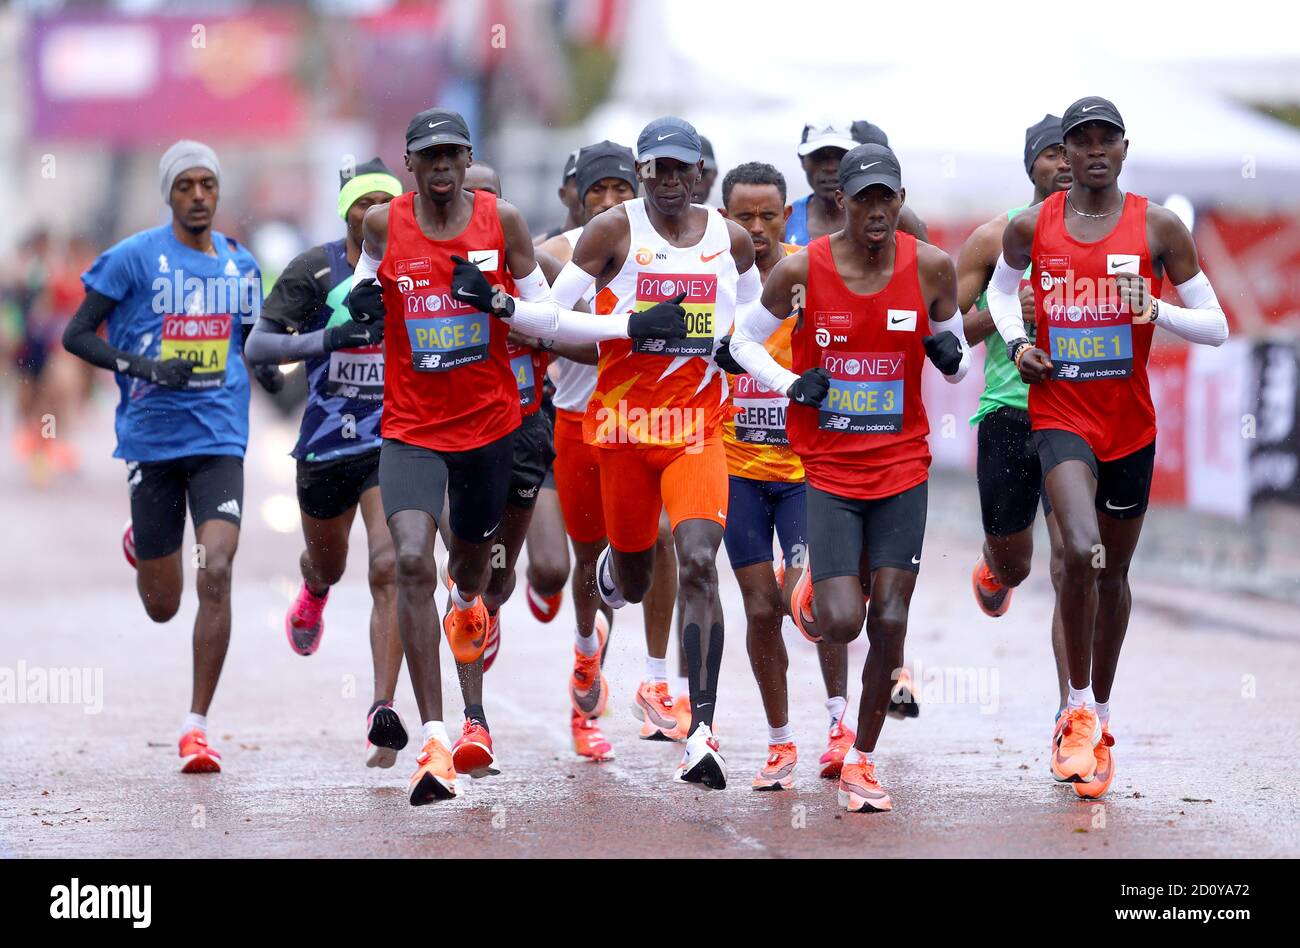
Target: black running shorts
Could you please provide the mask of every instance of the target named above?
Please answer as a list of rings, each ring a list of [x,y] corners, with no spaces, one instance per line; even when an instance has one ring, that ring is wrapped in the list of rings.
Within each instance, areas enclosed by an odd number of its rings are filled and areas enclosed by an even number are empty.
[[[919,573],[928,503],[928,480],[894,496],[871,500],[846,498],[825,492],[809,484],[807,488],[807,509],[810,565],[813,583],[839,576],[863,576],[885,566]]]
[[[482,543],[491,538],[502,521],[513,471],[513,449],[516,432],[512,431],[504,437],[475,449],[459,452],[442,452],[390,439],[384,439],[380,455],[379,480],[386,519],[391,519],[396,512],[410,509],[421,510],[436,520],[441,510],[445,494],[448,503],[450,530],[467,543]]]
[[[380,449],[373,450],[326,461],[297,461],[297,493],[300,509],[309,516],[321,520],[330,520],[342,515],[357,505],[362,494],[378,485]]]
[[[1142,516],[1148,508],[1154,465],[1155,441],[1123,457],[1108,461],[1099,461],[1085,440],[1075,433],[1057,429],[1034,431],[1034,443],[1040,458],[1044,479],[1061,462],[1078,459],[1088,465],[1097,481],[1095,505],[1098,512],[1116,519],[1132,519]],[[1043,499],[1045,511],[1050,513],[1051,509],[1045,490]]]
[[[1003,537],[1021,532],[1032,525],[1041,496],[1042,473],[1038,453],[1034,445],[1027,411],[1003,406],[986,415],[977,427],[977,478],[984,531],[988,536]]]
[[[224,519],[238,526],[241,521],[243,497],[243,459],[235,456],[219,455],[202,455],[157,462],[127,462],[128,480],[136,556],[139,561],[169,556],[180,548],[184,533],[187,500],[192,521],[196,529],[210,519]]]
[[[540,411],[524,418],[516,432],[513,450],[513,464],[508,497],[508,503],[517,508],[530,509],[535,505],[539,489],[543,486],[555,457],[553,423],[544,412]]]

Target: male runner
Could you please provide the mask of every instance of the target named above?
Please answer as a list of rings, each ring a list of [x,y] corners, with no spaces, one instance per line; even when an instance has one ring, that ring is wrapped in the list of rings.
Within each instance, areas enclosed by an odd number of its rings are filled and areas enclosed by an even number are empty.
[[[245,347],[250,362],[270,364],[306,362],[308,398],[293,455],[297,462],[297,491],[306,545],[299,562],[304,582],[285,620],[286,636],[293,651],[308,657],[318,650],[324,633],[323,615],[331,587],[344,576],[352,525],[359,507],[365,527],[369,560],[368,579],[372,601],[369,629],[374,671],[374,695],[367,717],[367,766],[392,767],[409,737],[393,702],[403,651],[396,627],[395,558],[391,536],[383,515],[378,479],[381,440],[379,430],[384,381],[381,321],[363,325],[353,319],[344,304],[361,251],[363,218],[368,209],[402,193],[403,186],[378,157],[340,174],[339,214],[345,224],[345,237],[309,249],[292,260],[275,283]]]
[[[730,380],[736,415],[724,423],[723,433],[730,477],[729,509],[724,542],[742,594],[747,621],[747,648],[768,721],[769,755],[751,784],[755,790],[783,789],[792,786],[798,754],[788,716],[787,670],[788,658],[782,635],[783,617],[789,614],[790,595],[803,572],[807,547],[804,466],[789,445],[784,425],[789,401],[782,393],[765,390],[728,357],[725,338],[716,358],[719,364],[734,374]],[[755,248],[756,262],[763,281],[782,258],[801,249],[780,243],[788,212],[785,177],[769,164],[747,163],[730,170],[722,183],[723,214],[746,229]],[[838,777],[842,762],[856,735],[843,724],[847,689],[847,647],[824,642],[817,645],[830,715],[828,746],[819,763],[821,777]],[[769,352],[787,369],[790,364],[790,332],[794,326],[787,321],[766,343]],[[773,571],[773,532],[778,536],[784,555],[783,568]]]
[[[977,605],[987,616],[1002,616],[1009,608],[1012,590],[1028,577],[1032,563],[1034,518],[1041,494],[1041,467],[1031,439],[1027,408],[1028,388],[1009,361],[987,310],[984,293],[1001,251],[1001,240],[1008,221],[1056,191],[1068,189],[1072,181],[1058,116],[1048,115],[1026,130],[1024,153],[1025,169],[1035,189],[1031,202],[1001,214],[976,229],[963,246],[958,257],[958,303],[965,316],[964,327],[967,340],[972,346],[994,334],[996,344],[986,347],[984,367],[985,386],[971,423],[978,426],[977,477],[985,536],[982,553],[975,566],[972,583]],[[1058,715],[1065,709],[1067,688],[1064,635],[1057,609],[1052,622],[1052,644],[1057,667],[1060,698]],[[1033,337],[1034,303],[1030,266],[1018,292],[1027,332]],[[1055,518],[1046,517],[1053,555],[1052,582],[1059,580],[1059,564],[1054,557],[1060,547]]]
[[[1067,710],[1055,723],[1051,764],[1054,779],[1071,782],[1081,798],[1101,797],[1114,779],[1113,738],[1109,728],[1111,692],[1132,603],[1127,572],[1139,538],[1150,491],[1157,424],[1145,366],[1157,324],[1190,342],[1219,346],[1228,336],[1228,323],[1210,283],[1200,269],[1193,238],[1176,215],[1138,195],[1121,191],[1117,182],[1128,150],[1123,119],[1112,102],[1089,96],[1070,105],[1062,116],[1062,131],[1073,184],[1009,220],[987,296],[991,315],[1023,380],[1030,384],[1028,410],[1050,510],[1055,512],[1061,544],[1057,605],[1064,629],[1069,673]],[[1018,292],[1022,273],[1033,264],[1037,340],[1028,341]],[[1165,279],[1175,284],[1184,307],[1159,300]]]
[[[868,121],[860,120],[846,125],[839,122],[805,124],[797,152],[812,193],[790,204],[791,213],[786,223],[785,242],[807,247],[815,238],[843,229],[845,222],[844,210],[836,201],[839,167],[844,155],[859,144],[876,144],[888,146],[888,140],[883,130]],[[912,209],[904,206],[899,221],[899,229],[927,242],[928,233],[924,223]]]
[[[183,773],[220,772],[221,756],[207,741],[207,715],[219,678],[230,639],[232,562],[238,545],[243,489],[243,457],[247,443],[249,383],[242,357],[243,323],[254,321],[261,304],[261,272],[248,250],[212,227],[218,199],[220,171],[216,154],[205,144],[182,139],[171,146],[160,159],[160,193],[173,214],[170,223],[130,236],[102,254],[82,277],[87,294],[64,332],[63,344],[70,353],[115,373],[121,399],[116,414],[117,456],[126,460],[132,517],[123,545],[137,572],[137,589],[148,616],[157,623],[169,621],[179,610],[183,579],[182,548],[187,500],[196,538],[194,557],[199,605],[193,633],[193,680],[190,710],[182,724],[179,747]],[[107,320],[107,339],[97,336],[97,328]]]
[[[605,653],[599,643],[608,637],[613,614],[597,595],[595,562],[608,543],[602,510],[599,449],[583,440],[583,418],[597,383],[597,346],[557,346],[555,480],[565,528],[572,543],[575,560],[572,583],[576,617],[574,666],[569,683],[574,706],[571,722],[578,754],[596,759],[612,759],[613,749],[594,728],[588,681],[606,687],[589,666],[594,655]],[[675,699],[668,686],[666,657],[677,593],[676,558],[669,524],[662,516],[656,542],[657,569],[649,592],[642,601],[647,647],[646,673],[637,690],[633,706],[641,725],[640,738],[648,740],[684,740],[689,727],[689,699]],[[632,150],[605,140],[579,150],[578,176],[584,222],[635,196],[638,183]],[[566,265],[583,229],[579,226],[544,243],[543,248]],[[587,306],[594,302],[594,287],[582,295]]]
[[[870,646],[865,666],[856,741],[842,764],[839,803],[852,812],[891,809],[891,801],[875,777],[872,755],[888,708],[895,670],[902,666],[909,605],[919,569],[927,507],[928,423],[921,399],[921,371],[927,356],[952,383],[963,377],[970,363],[956,302],[955,268],[946,253],[896,230],[905,195],[897,159],[887,146],[867,143],[847,152],[841,164],[839,198],[846,211],[846,228],[779,262],[765,285],[762,306],[743,311],[730,346],[732,354],[767,390],[785,392],[792,401],[786,421],[790,444],[803,460],[808,480],[808,519],[815,627],[803,627],[812,637],[845,644],[859,635],[865,615]],[[795,309],[799,311],[792,337],[792,369],[783,369],[763,346]]]
[[[520,425],[520,388],[506,345],[510,329],[539,338],[557,338],[565,329],[564,318],[548,300],[548,288],[521,213],[489,192],[463,190],[464,175],[473,158],[469,130],[459,113],[434,107],[416,115],[408,125],[406,163],[416,180],[416,190],[370,209],[363,220],[363,246],[347,305],[360,323],[382,320],[387,312],[394,323],[385,334],[385,381],[380,476],[381,495],[395,548],[398,568],[398,624],[424,727],[424,747],[410,783],[410,803],[420,805],[459,795],[449,739],[443,720],[438,637],[433,628],[436,520],[446,494],[451,540],[448,561],[451,606],[442,623],[457,664],[473,664],[484,652],[489,617],[482,599],[507,505],[513,468],[515,434]],[[673,335],[684,330],[680,307],[665,305],[616,325],[569,313],[575,328],[597,335]]]
[[[612,342],[601,345],[598,383],[584,419],[584,438],[599,448],[603,514],[610,545],[597,564],[597,585],[603,600],[614,608],[644,599],[653,582],[660,503],[667,509],[676,546],[683,611],[683,639],[688,659],[692,721],[684,755],[673,779],[716,789],[726,786],[725,769],[712,728],[723,642],[723,627],[715,561],[726,518],[726,462],[720,436],[726,382],[711,359],[723,327],[730,325],[737,305],[757,300],[761,286],[749,237],[741,227],[689,200],[702,166],[698,132],[681,118],[663,117],[648,124],[637,139],[637,167],[646,197],[625,201],[588,222],[555,287],[555,299],[560,306],[571,306],[595,283],[597,312],[614,316],[649,309],[664,301],[683,302],[689,315],[689,337],[680,341],[636,343]]]

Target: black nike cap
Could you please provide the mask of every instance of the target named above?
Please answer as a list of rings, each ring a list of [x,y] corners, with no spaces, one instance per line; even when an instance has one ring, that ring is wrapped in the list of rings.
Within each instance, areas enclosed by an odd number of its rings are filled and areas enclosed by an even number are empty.
[[[411,119],[406,132],[406,149],[408,153],[422,150],[436,145],[451,144],[472,148],[469,129],[464,118],[457,112],[440,108],[432,108],[419,113]]]
[[[568,183],[569,179],[573,177],[576,173],[576,165],[580,149],[576,149],[570,153],[565,163],[562,175],[562,186]]]
[[[1061,118],[1048,113],[1038,122],[1026,129],[1024,149],[1024,160],[1026,173],[1031,174],[1033,164],[1044,149],[1062,144],[1064,140]]]
[[[576,165],[576,181],[578,193],[581,199],[593,185],[606,178],[615,178],[626,182],[635,194],[638,187],[634,157],[631,148],[606,140],[601,142],[586,146],[579,150]]]
[[[895,154],[888,146],[875,143],[868,143],[853,148],[842,158],[839,169],[840,187],[847,197],[855,195],[870,185],[881,184],[896,192],[902,189],[901,169]]]
[[[679,117],[665,116],[651,121],[642,131],[638,137],[636,150],[638,161],[659,157],[675,159],[688,164],[694,164],[700,161],[702,156],[700,138],[694,126]]]
[[[1073,103],[1065,110],[1061,120],[1063,139],[1072,129],[1090,121],[1102,121],[1113,125],[1124,131],[1125,127],[1122,117],[1114,104],[1105,98],[1090,95]]]

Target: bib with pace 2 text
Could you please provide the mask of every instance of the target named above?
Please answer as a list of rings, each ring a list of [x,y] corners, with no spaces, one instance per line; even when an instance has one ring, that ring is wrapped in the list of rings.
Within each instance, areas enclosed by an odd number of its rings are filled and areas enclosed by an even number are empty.
[[[1130,377],[1133,363],[1131,314],[1121,311],[1114,279],[1088,280],[1067,278],[1063,286],[1065,292],[1055,290],[1042,300],[1048,323],[1049,355],[1053,363],[1052,379],[1074,381]],[[1044,257],[1039,266],[1040,272],[1046,272],[1053,259]],[[1131,254],[1132,272],[1137,273],[1138,257]],[[1115,272],[1130,272],[1126,266]],[[1126,264],[1130,255],[1123,255]]]
[[[734,417],[735,436],[738,441],[758,444],[789,445],[786,429],[786,414],[789,401],[786,396],[767,390],[749,374],[734,376],[733,401],[737,411]]]
[[[382,343],[370,346],[341,349],[331,353],[323,391],[327,396],[349,398],[364,401],[382,400],[384,384],[384,360]],[[333,327],[349,320],[351,316],[344,303],[353,281],[350,277],[337,284],[327,297],[326,303],[332,309],[326,328]]]
[[[686,339],[636,339],[633,344],[633,352],[671,356],[710,356],[714,345],[714,323],[716,307],[718,280],[716,274],[675,274],[642,272],[637,274],[634,312],[644,312],[657,303],[669,301],[685,291],[686,296],[681,305],[685,311],[687,334]]]
[[[227,314],[166,314],[163,318],[163,328],[160,356],[162,360],[181,358],[191,362],[194,367],[187,386],[190,390],[220,387],[224,384],[233,323],[233,317]]]
[[[449,287],[416,287],[410,277],[399,276],[398,285],[403,297],[405,322],[411,350],[413,369],[423,372],[439,372],[482,361],[488,357],[490,339],[489,316],[453,296]]]
[[[510,357],[510,366],[518,388],[521,407],[526,408],[531,406],[536,399],[535,374],[534,365],[531,350],[525,347],[521,347],[507,342],[507,352]]]
[[[905,352],[859,353],[823,350],[821,363],[830,375],[829,390],[819,409],[818,427],[822,430],[856,434],[871,433],[896,433],[903,429]]]

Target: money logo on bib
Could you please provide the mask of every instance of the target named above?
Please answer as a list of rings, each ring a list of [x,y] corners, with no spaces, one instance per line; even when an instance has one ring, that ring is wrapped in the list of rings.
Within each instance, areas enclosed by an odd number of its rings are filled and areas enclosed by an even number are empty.
[[[873,353],[829,352],[823,351],[821,364],[831,376],[828,392],[819,410],[818,428],[823,430],[847,433],[894,433],[902,431],[903,412],[905,352]]]
[[[685,291],[686,295],[682,305],[686,312],[687,335],[685,339],[666,340],[660,339],[637,339],[633,345],[633,352],[671,356],[711,356],[714,343],[714,326],[718,284],[716,274],[684,274],[638,273],[637,278],[634,312],[643,312],[657,303],[669,301]]]
[[[228,354],[233,324],[232,316],[225,314],[186,314],[164,314],[160,358],[164,360],[176,358],[186,359],[195,365],[186,388],[194,390],[220,387],[224,384]]]
[[[786,415],[789,399],[783,395],[765,389],[748,374],[734,376],[733,403],[737,410],[734,421],[736,439],[743,442],[783,446],[789,444],[786,428]]]
[[[1064,301],[1044,300],[1047,313],[1049,353],[1054,365],[1052,377],[1057,380],[1080,381],[1108,378],[1124,378],[1131,375],[1133,362],[1131,314],[1122,311],[1113,294],[1104,300],[1097,299],[1095,294],[1084,291]]]
[[[490,334],[487,315],[453,296],[449,288],[416,289],[409,292],[402,287],[405,323],[412,355],[412,366],[416,371],[439,372],[482,361],[488,357]]]

